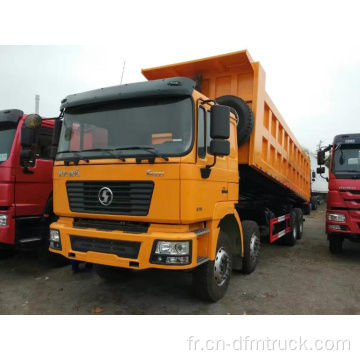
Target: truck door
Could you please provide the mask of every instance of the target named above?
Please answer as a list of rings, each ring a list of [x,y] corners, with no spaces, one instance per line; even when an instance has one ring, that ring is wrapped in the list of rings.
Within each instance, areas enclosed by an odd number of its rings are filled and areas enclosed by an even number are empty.
[[[46,124],[42,124],[38,129],[37,140],[35,151],[34,158],[25,164],[21,164],[20,159],[20,155],[16,168],[15,200],[17,217],[42,215],[46,202],[52,190],[52,174],[53,162],[50,158],[50,154],[52,139],[53,127],[46,126]]]
[[[210,154],[210,128],[211,116],[210,109],[199,105],[197,120],[197,158],[195,166],[195,170],[192,174],[193,179],[186,179],[182,178],[182,194],[186,194],[181,204],[181,217],[184,221],[197,219],[199,220],[212,218],[214,207],[216,203],[228,200],[228,157],[224,156],[222,157],[218,156],[216,160],[216,164],[212,167],[208,178],[203,177],[201,172],[206,166],[214,164],[214,156]]]

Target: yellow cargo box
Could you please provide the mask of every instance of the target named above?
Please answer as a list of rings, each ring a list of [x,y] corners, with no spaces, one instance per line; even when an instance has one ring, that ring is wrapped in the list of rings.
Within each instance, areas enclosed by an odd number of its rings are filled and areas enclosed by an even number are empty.
[[[235,95],[246,101],[251,107],[254,117],[254,128],[249,140],[239,147],[240,195],[255,197],[254,189],[261,192],[263,187],[267,189],[262,192],[267,195],[277,191],[278,186],[289,188],[288,195],[298,197],[308,202],[310,198],[310,157],[305,153],[265,90],[265,72],[259,62],[254,62],[247,51],[243,51],[192,61],[142,70],[142,74],[149,80],[181,76],[191,78],[197,81],[197,90],[210,99],[214,99],[226,95]],[[274,181],[274,187],[270,182],[264,181],[264,176]],[[258,187],[254,187],[254,180]],[[253,182],[249,187],[249,181]]]

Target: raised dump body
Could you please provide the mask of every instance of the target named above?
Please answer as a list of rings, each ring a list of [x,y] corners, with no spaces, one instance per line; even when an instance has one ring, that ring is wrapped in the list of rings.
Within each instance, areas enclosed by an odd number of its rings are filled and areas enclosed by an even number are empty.
[[[290,198],[295,202],[310,200],[310,159],[301,147],[265,90],[265,73],[259,62],[254,62],[248,52],[244,51],[176,64],[142,70],[143,75],[150,80],[182,76],[197,80],[197,90],[212,100],[225,95],[234,95],[240,97],[248,103],[254,115],[254,127],[249,140],[239,147],[238,156],[239,165],[248,165],[251,169],[240,166],[240,195],[252,199],[270,198],[274,193]],[[256,172],[250,170],[255,168]]]

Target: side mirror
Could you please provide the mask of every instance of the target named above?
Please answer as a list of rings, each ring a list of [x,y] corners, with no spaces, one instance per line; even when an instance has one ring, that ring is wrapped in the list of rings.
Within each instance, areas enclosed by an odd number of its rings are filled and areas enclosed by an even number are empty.
[[[317,156],[317,164],[320,165],[320,166],[325,164],[325,152],[323,151],[318,151]]]
[[[210,131],[210,135],[212,139],[228,139],[230,136],[230,108],[226,106],[220,105],[213,105],[211,108],[211,118]]]
[[[221,140],[215,139],[210,142],[210,154],[213,155],[222,156],[226,156],[230,154],[230,142],[227,140]]]
[[[35,129],[24,126],[23,126],[21,130],[21,146],[24,147],[30,147],[34,144],[35,140]]]
[[[36,114],[32,114],[30,115],[29,115],[25,118],[24,123],[25,127],[34,129],[40,126],[42,122],[42,118],[38,115]]]
[[[325,172],[325,167],[320,167],[318,168],[317,169],[317,173],[320,174],[324,174]]]
[[[21,150],[20,153],[20,158],[21,162],[28,161],[30,161],[32,158],[32,153],[31,149],[27,149],[25,150]]]

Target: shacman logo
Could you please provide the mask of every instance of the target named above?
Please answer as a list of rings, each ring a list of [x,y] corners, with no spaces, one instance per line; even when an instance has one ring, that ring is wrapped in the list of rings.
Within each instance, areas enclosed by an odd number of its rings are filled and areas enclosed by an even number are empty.
[[[162,177],[164,176],[164,172],[154,172],[150,170],[147,170],[146,174],[147,176]]]
[[[102,187],[104,188],[101,188],[98,194],[98,196],[99,200],[102,205],[107,206],[111,204],[113,200],[113,195],[112,191],[108,188],[106,187]]]

